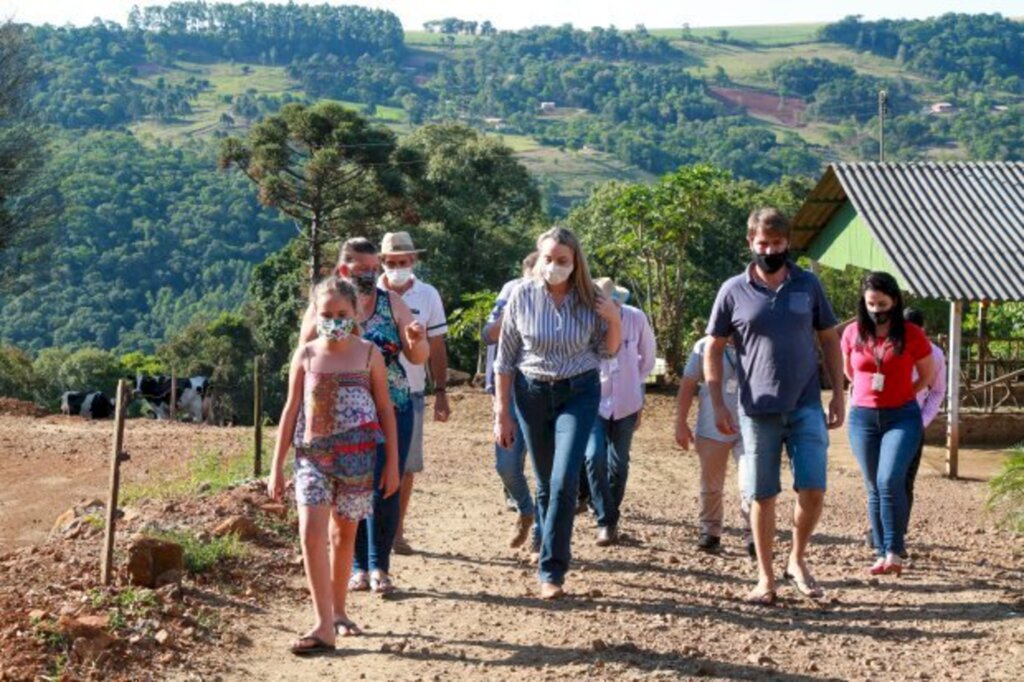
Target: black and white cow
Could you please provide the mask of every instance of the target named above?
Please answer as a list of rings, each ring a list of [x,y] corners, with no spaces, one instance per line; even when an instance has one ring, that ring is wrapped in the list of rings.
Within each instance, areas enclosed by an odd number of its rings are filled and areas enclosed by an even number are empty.
[[[114,413],[114,402],[101,392],[68,391],[61,395],[61,412],[65,415],[76,415],[93,419],[103,419],[110,418]]]
[[[204,415],[208,413],[208,403],[206,399],[209,388],[209,378],[200,376],[177,379],[177,413],[189,415],[192,421],[199,423],[203,421]],[[134,396],[143,399],[153,410],[158,419],[167,419],[169,414],[172,378],[161,375],[155,377],[137,375]]]

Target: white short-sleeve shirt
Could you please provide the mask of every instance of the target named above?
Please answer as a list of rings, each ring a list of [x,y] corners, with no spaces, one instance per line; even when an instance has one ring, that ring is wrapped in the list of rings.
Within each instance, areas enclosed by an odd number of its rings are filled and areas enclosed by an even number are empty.
[[[436,288],[414,277],[412,286],[400,296],[409,307],[414,318],[425,326],[428,338],[446,335],[448,331],[446,316],[441,298]],[[411,392],[416,393],[421,393],[425,391],[426,381],[426,370],[425,365],[413,365],[402,353],[400,361],[406,372]],[[378,285],[385,288],[383,275]],[[399,331],[404,335],[404,329]]]

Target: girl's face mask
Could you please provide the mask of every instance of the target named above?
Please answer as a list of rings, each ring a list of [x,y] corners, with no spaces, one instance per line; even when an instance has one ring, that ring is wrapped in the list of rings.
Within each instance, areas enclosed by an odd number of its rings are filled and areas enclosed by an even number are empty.
[[[352,334],[356,324],[354,318],[327,318],[319,317],[317,323],[317,332],[319,337],[331,341],[342,341],[348,338]]]

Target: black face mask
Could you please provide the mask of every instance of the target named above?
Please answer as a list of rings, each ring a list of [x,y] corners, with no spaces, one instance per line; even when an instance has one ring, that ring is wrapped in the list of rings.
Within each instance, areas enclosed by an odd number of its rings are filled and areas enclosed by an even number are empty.
[[[360,273],[352,273],[349,280],[354,284],[359,294],[368,295],[372,293],[376,287],[377,275],[374,271]]]
[[[769,254],[754,253],[754,262],[758,267],[768,274],[772,274],[778,271],[786,264],[789,259],[789,254],[788,249],[785,251]]]
[[[868,311],[868,315],[869,317],[875,325],[885,324],[890,321],[891,315],[891,311],[887,310],[885,311]]]

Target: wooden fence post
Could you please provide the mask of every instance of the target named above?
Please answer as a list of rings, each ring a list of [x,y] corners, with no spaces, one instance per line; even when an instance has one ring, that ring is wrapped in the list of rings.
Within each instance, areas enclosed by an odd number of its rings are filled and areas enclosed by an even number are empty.
[[[120,463],[128,460],[129,456],[123,450],[127,386],[124,379],[118,381],[116,396],[115,421],[110,466],[110,484],[107,501],[104,543],[101,554],[101,584],[110,586],[112,579],[113,554],[120,478]]]
[[[260,360],[259,356],[255,356],[253,362],[253,381],[254,389],[253,408],[254,430],[254,460],[253,465],[254,469],[254,478],[260,478],[262,475],[262,447],[263,443],[262,428],[262,379],[260,369]]]
[[[952,479],[958,478],[960,396],[961,344],[963,302],[954,300],[950,305],[950,333],[948,359],[947,404],[947,442],[946,475]]]
[[[177,389],[176,373],[172,369],[171,380],[171,397],[169,411],[169,419],[173,421],[176,417]]]

